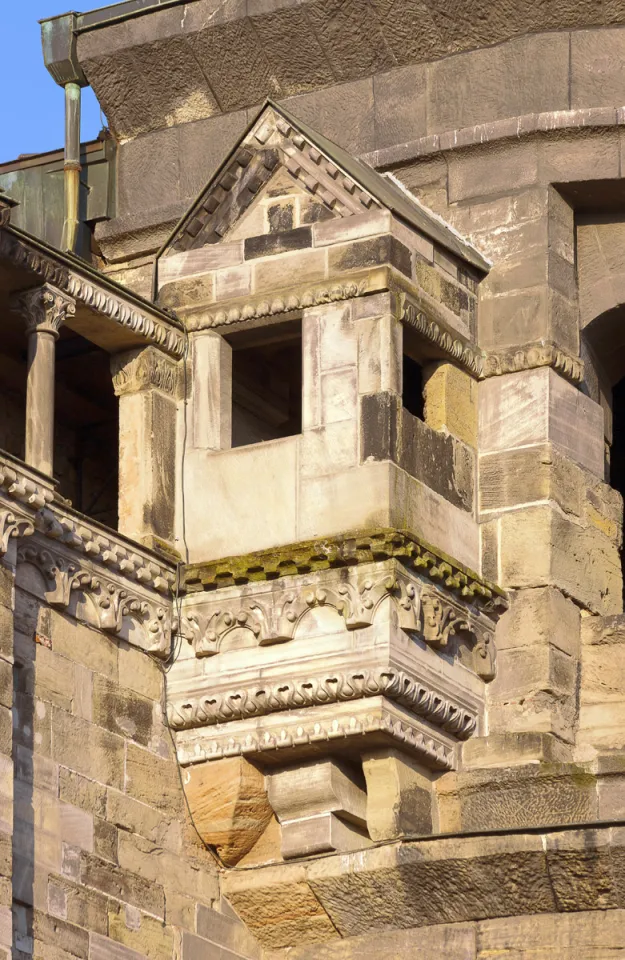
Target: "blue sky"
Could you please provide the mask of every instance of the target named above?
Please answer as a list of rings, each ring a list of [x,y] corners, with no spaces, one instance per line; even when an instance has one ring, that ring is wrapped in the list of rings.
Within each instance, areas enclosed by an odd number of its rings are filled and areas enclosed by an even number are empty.
[[[106,5],[104,0],[77,4],[71,0],[0,0],[0,21],[4,40],[0,67],[0,163],[14,159],[21,153],[42,152],[63,147],[64,117],[63,90],[53,80],[44,66],[41,47],[39,19],[73,10],[83,11]],[[91,88],[84,88],[83,96],[81,140],[88,140],[96,137],[102,125],[99,106]]]

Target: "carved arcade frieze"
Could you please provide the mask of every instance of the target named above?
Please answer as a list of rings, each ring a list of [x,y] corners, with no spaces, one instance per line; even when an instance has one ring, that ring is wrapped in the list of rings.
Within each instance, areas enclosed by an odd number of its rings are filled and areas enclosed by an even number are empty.
[[[409,634],[417,634],[432,648],[451,649],[453,636],[464,633],[472,638],[474,656],[472,666],[476,674],[487,681],[495,677],[494,620],[480,610],[478,604],[459,601],[451,589],[438,587],[403,567],[397,560],[379,563],[356,565],[331,574],[321,574],[314,585],[308,582],[310,578],[289,578],[256,586],[249,585],[239,591],[218,591],[196,608],[184,613],[179,626],[180,634],[193,648],[196,657],[216,656],[232,631],[248,630],[259,646],[287,643],[295,637],[298,626],[308,611],[320,607],[331,607],[343,620],[348,631],[371,626],[382,602],[387,599],[392,602],[399,628]]]
[[[297,750],[299,756],[320,750],[358,752],[385,744],[410,753],[432,769],[451,769],[457,743],[475,734],[481,723],[485,684],[496,676],[495,623],[507,604],[500,592],[400,531],[380,530],[365,535],[295,545],[290,548],[186,568],[186,592],[176,630],[181,656],[172,669],[168,686],[168,718],[177,735],[179,762],[188,764],[241,754],[271,757],[276,752]]]
[[[16,566],[16,582],[47,604],[108,633],[114,634],[159,657],[168,657],[171,648],[172,588],[175,577],[172,567],[154,555],[90,521],[54,498],[53,486],[34,471],[7,458],[0,457],[0,555]],[[16,550],[7,556],[13,542]]]

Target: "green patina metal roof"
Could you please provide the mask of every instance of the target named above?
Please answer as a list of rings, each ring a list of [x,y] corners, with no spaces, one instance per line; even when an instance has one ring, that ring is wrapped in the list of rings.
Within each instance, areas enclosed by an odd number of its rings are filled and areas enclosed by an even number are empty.
[[[0,189],[18,204],[13,210],[11,220],[13,225],[57,248],[61,245],[64,214],[64,201],[63,150],[21,157],[16,160],[0,164]],[[111,137],[81,144],[81,183],[79,217],[80,223],[77,251],[82,257],[90,260],[92,231],[87,224],[114,217],[115,142]]]

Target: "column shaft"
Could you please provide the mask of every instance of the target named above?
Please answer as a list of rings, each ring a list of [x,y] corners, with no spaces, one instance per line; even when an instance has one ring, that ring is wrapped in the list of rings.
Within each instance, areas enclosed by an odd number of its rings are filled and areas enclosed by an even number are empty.
[[[25,459],[28,464],[48,475],[53,474],[54,427],[55,336],[52,332],[35,329],[30,332],[28,340],[28,365],[26,411]]]

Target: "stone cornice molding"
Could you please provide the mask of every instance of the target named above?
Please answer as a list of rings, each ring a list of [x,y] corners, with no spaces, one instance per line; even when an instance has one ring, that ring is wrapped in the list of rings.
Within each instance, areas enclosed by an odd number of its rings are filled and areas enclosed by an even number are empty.
[[[574,384],[580,384],[584,377],[584,365],[581,358],[571,356],[552,342],[547,341],[532,343],[500,352],[493,352],[486,355],[483,367],[483,377],[486,378],[546,366],[550,367]]]
[[[371,626],[383,601],[392,600],[400,630],[419,636],[430,647],[458,655],[453,637],[461,635],[470,640],[466,664],[487,683],[494,678],[496,657],[494,635],[499,605],[478,594],[479,602],[469,588],[465,593],[459,583],[439,569],[440,581],[435,587],[417,564],[408,570],[395,558],[337,570],[318,571],[312,584],[309,576],[292,576],[267,584],[250,584],[241,590],[225,589],[206,595],[194,603],[194,595],[185,599],[183,615],[177,627],[181,636],[192,646],[196,657],[217,657],[231,633],[248,630],[254,643],[265,647],[294,640],[299,624],[310,610],[322,607],[332,608],[344,621],[347,631]],[[433,574],[433,567],[426,560],[423,568]]]
[[[379,283],[379,272],[373,272],[367,277],[333,283],[328,282],[308,287],[295,287],[284,290],[270,299],[266,294],[217,309],[213,312],[204,308],[196,313],[191,313],[186,318],[188,331],[217,328],[241,322],[289,313],[323,304],[348,300],[363,296],[369,293],[376,292],[389,288],[386,282]],[[186,314],[183,309],[180,314]]]
[[[418,305],[411,301],[405,294],[401,296],[401,317],[402,321],[416,330],[418,334],[459,365],[478,378],[482,376],[484,360],[484,353],[477,347],[470,344],[455,331],[445,329],[441,323],[430,319]]]
[[[29,289],[12,297],[10,304],[12,312],[20,314],[25,322],[27,335],[35,332],[51,335],[54,339],[58,339],[60,329],[68,317],[74,316],[76,309],[75,300],[65,294],[59,289],[48,283],[44,283],[40,286]]]
[[[476,731],[478,716],[464,706],[444,696],[405,671],[386,667],[345,671],[329,671],[320,676],[294,680],[260,678],[252,683],[246,683],[234,689],[168,701],[167,710],[168,718],[171,728],[178,730],[214,725],[246,718],[258,717],[283,711],[357,700],[375,696],[382,696],[406,706],[414,713],[462,740],[467,739]]]
[[[173,397],[178,397],[179,371],[177,363],[154,347],[146,347],[113,355],[111,359],[111,370],[115,395],[119,397],[151,389],[156,389]]]
[[[505,594],[497,587],[411,533],[388,528],[376,528],[336,537],[330,537],[299,543],[246,555],[230,557],[212,562],[187,565],[183,575],[183,582],[187,592],[216,590],[220,587],[280,578],[313,571],[354,566],[394,558],[459,597],[477,605],[496,617],[507,608]]]
[[[625,107],[594,107],[526,114],[455,129],[374,151],[364,155],[361,159],[376,169],[389,168],[408,161],[473,146],[480,146],[504,140],[517,140],[552,133],[559,136],[564,131],[583,134],[587,131],[625,125]]]
[[[51,605],[69,610],[76,599],[76,593],[91,597],[91,607],[85,607],[93,625],[108,632],[119,633],[128,627],[125,617],[134,621],[135,633],[129,633],[128,641],[161,656],[167,656],[170,652],[172,592],[175,576],[173,564],[168,564],[138,545],[130,543],[55,500],[53,490],[32,471],[0,456],[0,558],[6,554],[12,541],[17,541],[17,565],[28,563],[38,568],[45,584],[41,598]]]
[[[84,267],[85,276],[78,261],[70,261],[57,251],[44,252],[39,242],[12,227],[0,230],[0,258],[7,259],[15,265],[24,267],[79,303],[84,305],[107,317],[136,334],[150,341],[175,358],[182,358],[185,348],[185,337],[183,332],[173,320],[167,320],[155,309],[153,313],[140,309],[125,298],[121,289],[115,291],[103,275],[101,284],[93,272]]]
[[[179,763],[183,766],[220,759],[224,757],[260,755],[284,751],[286,763],[295,750],[321,747],[326,752],[333,748],[357,750],[372,739],[381,735],[387,743],[414,754],[428,767],[438,770],[453,770],[455,761],[455,745],[452,739],[416,718],[412,717],[404,710],[381,696],[360,701],[332,704],[327,708],[319,706],[306,717],[289,718],[288,714],[278,714],[224,725],[223,733],[213,727],[204,730],[177,733],[177,754]]]

